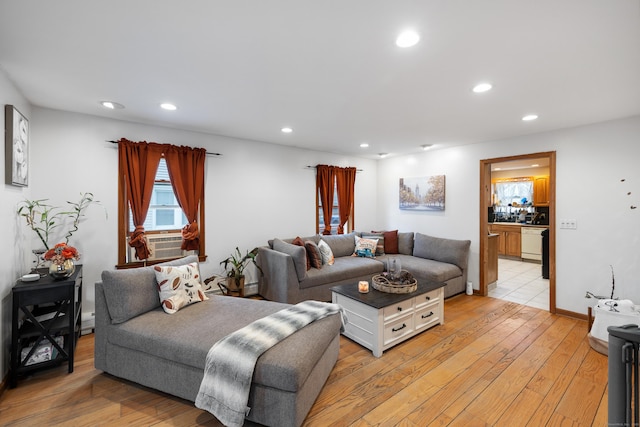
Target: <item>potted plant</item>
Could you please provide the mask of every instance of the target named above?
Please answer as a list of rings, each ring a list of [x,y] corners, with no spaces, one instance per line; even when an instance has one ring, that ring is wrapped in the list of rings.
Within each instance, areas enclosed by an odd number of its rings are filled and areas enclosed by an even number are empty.
[[[227,280],[226,283],[226,293],[229,294],[232,292],[238,292],[240,296],[244,296],[244,282],[245,280],[244,271],[248,265],[253,264],[262,275],[262,270],[255,260],[259,249],[256,246],[252,251],[248,251],[243,255],[237,246],[234,252],[226,259],[220,262],[226,273]]]
[[[84,212],[92,203],[101,204],[94,197],[92,193],[81,193],[81,199],[77,202],[66,201],[70,208],[68,211],[64,211],[59,207],[48,204],[48,199],[30,200],[26,199],[19,203],[17,211],[17,215],[24,218],[28,227],[35,232],[43,246],[43,248],[32,250],[37,258],[36,269],[44,262],[42,255],[52,249],[49,242],[51,236],[55,237],[58,233],[53,233],[55,229],[61,226],[68,227],[68,231],[64,234],[64,244],[67,245],[69,240],[78,229],[80,223],[85,216]]]

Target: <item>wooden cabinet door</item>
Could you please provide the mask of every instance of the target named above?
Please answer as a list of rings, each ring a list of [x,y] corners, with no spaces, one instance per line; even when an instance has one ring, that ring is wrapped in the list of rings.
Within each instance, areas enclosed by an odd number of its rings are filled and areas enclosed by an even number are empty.
[[[534,180],[533,196],[534,206],[549,206],[549,182],[548,177],[536,177]]]
[[[508,232],[506,236],[506,255],[510,256],[519,257],[521,256],[521,234],[518,229],[518,232],[514,231]]]

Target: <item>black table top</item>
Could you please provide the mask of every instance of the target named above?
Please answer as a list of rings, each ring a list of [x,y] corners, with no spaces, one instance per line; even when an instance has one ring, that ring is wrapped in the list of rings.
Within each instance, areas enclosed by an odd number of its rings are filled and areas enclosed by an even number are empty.
[[[360,293],[358,290],[358,283],[340,285],[332,287],[331,291],[351,298],[369,306],[379,309],[390,306],[390,305],[410,299],[417,295],[423,294],[428,292],[445,286],[445,282],[435,282],[419,281],[415,292],[401,294],[382,292],[373,288],[370,281],[369,293]]]

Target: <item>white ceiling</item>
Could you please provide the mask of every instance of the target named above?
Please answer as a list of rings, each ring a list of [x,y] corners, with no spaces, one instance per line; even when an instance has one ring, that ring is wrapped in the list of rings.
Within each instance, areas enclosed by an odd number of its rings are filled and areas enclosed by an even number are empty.
[[[640,114],[640,0],[424,0],[420,1],[380,0],[228,0],[117,0],[103,1],[69,0],[0,0],[0,66],[32,105],[338,153],[377,158],[377,153],[404,154],[419,151],[421,144],[462,145],[569,127]],[[402,50],[393,44],[397,33],[410,27],[420,32],[420,44]],[[494,84],[492,92],[473,94],[472,87],[483,80]],[[98,105],[100,99],[122,103],[126,109],[110,111]],[[179,110],[168,113],[157,106],[165,100],[177,104]],[[534,122],[520,121],[527,112],[541,116]],[[280,133],[282,126],[292,126],[293,134]],[[371,144],[367,150],[358,147],[363,141]]]

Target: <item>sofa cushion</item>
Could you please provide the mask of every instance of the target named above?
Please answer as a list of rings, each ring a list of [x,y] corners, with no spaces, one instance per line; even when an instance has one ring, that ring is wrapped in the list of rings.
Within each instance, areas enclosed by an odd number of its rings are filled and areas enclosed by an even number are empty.
[[[356,235],[355,238],[355,248],[353,256],[366,257],[375,257],[376,250],[377,244],[378,239],[372,239],[362,238]]]
[[[145,353],[149,353],[161,358],[202,370],[210,347],[225,336],[256,320],[285,308],[290,305],[272,302],[222,296],[211,296],[209,300],[188,306],[172,316],[168,316],[159,308],[132,319],[126,323],[108,328],[108,340],[111,344]],[[259,358],[254,375],[253,382],[278,389],[295,392],[300,389],[330,342],[339,335],[340,323],[340,315],[335,315],[312,323],[268,350]]]
[[[406,255],[412,255],[414,246],[414,232],[398,232],[398,253]]]
[[[463,274],[462,270],[457,266],[453,264],[429,259],[425,259],[407,255],[395,255],[400,261],[402,265],[402,269],[411,273],[417,280],[421,281],[425,280],[428,281],[445,282],[460,276]],[[382,257],[383,260],[386,256]]]
[[[416,232],[413,255],[416,257],[425,258],[453,264],[462,269],[467,267],[469,247],[470,247],[470,240],[459,240],[438,238]]]
[[[205,294],[200,281],[201,279],[198,267],[198,263],[194,262],[181,266],[154,266],[155,275],[158,283],[160,301],[164,311],[169,314],[173,314],[177,312],[182,308],[188,305],[208,299]]]
[[[339,257],[350,256],[354,253],[355,249],[355,239],[356,233],[352,231],[352,233],[340,235],[326,235],[321,237],[330,247],[334,255],[337,259]]]
[[[138,268],[118,270],[106,270],[101,273],[105,297],[111,319],[114,324],[121,323],[141,314],[160,307],[160,301],[155,274],[152,266]],[[158,264],[162,266],[177,266],[199,261],[198,257],[194,254],[183,258]]]
[[[304,246],[298,246],[291,243],[288,243],[276,238],[273,242],[273,249],[280,252],[290,255],[292,257],[295,270],[299,281],[305,279],[307,272],[306,264],[307,266],[307,259],[306,250]]]
[[[323,264],[328,265],[333,265],[334,263],[334,256],[332,251],[328,244],[323,240],[320,240],[318,247],[320,251],[322,258],[322,260]]]
[[[309,240],[305,242],[305,248],[307,252],[307,259],[311,266],[312,267],[317,269],[322,268],[323,263],[321,254],[319,249],[315,242]]]
[[[384,252],[390,254],[395,254],[399,253],[398,248],[398,230],[393,230],[391,231],[372,231],[372,233],[381,233],[384,238]]]
[[[326,266],[320,270],[313,269],[309,271],[306,278],[300,282],[299,286],[303,289],[324,285],[351,279],[356,279],[368,275],[373,275],[381,273],[384,269],[384,264],[372,258],[354,257],[348,256],[346,257],[336,257],[333,266]]]

